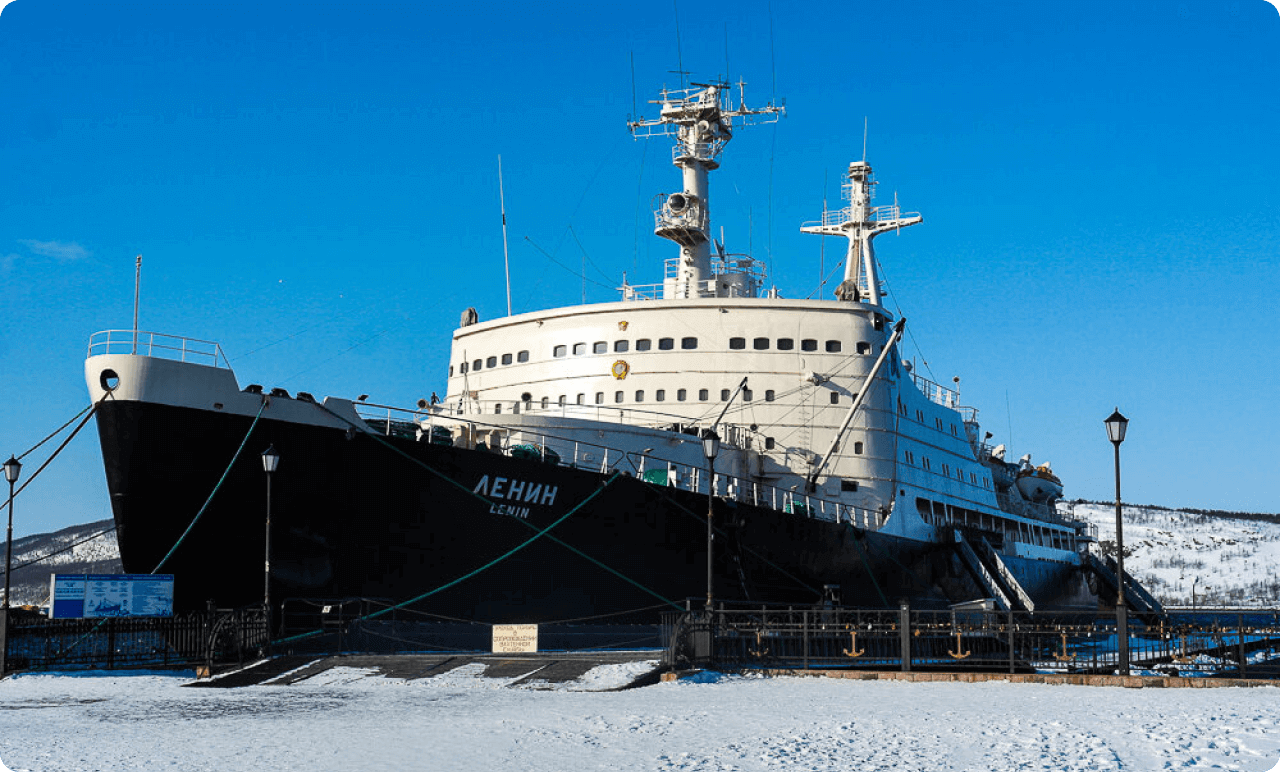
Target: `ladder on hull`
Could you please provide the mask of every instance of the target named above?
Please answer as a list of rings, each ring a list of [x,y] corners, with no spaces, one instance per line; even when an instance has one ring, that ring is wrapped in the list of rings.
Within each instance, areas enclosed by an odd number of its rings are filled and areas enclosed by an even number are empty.
[[[1164,611],[1162,605],[1126,571],[1125,576],[1125,601],[1134,612],[1163,615]],[[1086,565],[1111,591],[1111,597],[1115,597],[1115,592],[1118,586],[1117,567],[1115,560],[1111,558],[1104,560],[1091,552],[1087,554]]]

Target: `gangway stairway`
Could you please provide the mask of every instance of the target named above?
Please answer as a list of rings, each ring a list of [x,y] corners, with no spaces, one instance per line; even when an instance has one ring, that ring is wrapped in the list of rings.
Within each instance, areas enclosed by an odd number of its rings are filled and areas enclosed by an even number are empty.
[[[957,550],[963,562],[979,585],[988,592],[1002,610],[1022,610],[1034,613],[1035,605],[1029,595],[1009,570],[997,552],[986,538],[980,535],[966,535],[961,529],[954,529],[954,536]]]
[[[1127,570],[1124,584],[1126,604],[1136,613],[1163,616],[1164,612],[1162,605],[1141,586]],[[1090,551],[1086,558],[1086,566],[1110,589],[1109,598],[1114,599],[1118,583],[1116,562],[1113,558],[1102,559]],[[1099,592],[1099,597],[1108,598],[1108,593]]]

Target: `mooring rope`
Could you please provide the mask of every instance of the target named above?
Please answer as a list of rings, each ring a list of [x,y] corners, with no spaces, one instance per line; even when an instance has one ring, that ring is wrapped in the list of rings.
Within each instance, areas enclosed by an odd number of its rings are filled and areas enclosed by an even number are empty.
[[[157,574],[191,532],[225,481],[229,473],[241,454],[249,438],[252,434],[262,414],[269,403],[269,398],[263,397],[261,405],[242,441],[213,489],[202,506],[186,529],[166,555],[149,574]]]
[[[49,465],[61,452],[87,423],[91,419],[99,405],[111,394],[109,392],[88,408],[88,413],[68,436],[22,485],[16,488],[12,497],[8,498],[0,510],[11,506],[14,498],[25,490]],[[49,438],[47,437],[22,456],[25,456],[33,450],[46,442]],[[70,421],[57,430],[61,432]],[[86,412],[82,410],[78,417]]]

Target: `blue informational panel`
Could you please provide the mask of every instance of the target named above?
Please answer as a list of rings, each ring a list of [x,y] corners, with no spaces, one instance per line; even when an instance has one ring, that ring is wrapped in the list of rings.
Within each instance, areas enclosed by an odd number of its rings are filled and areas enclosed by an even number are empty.
[[[51,577],[51,618],[155,617],[173,616],[173,575],[58,575]]]

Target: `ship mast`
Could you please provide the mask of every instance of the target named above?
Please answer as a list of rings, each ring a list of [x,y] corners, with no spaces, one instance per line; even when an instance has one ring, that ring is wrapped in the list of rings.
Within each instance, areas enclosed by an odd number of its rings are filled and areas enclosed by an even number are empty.
[[[872,169],[866,160],[850,163],[846,180],[842,186],[842,198],[849,201],[849,205],[837,211],[824,212],[821,223],[808,223],[801,227],[801,232],[847,237],[848,246],[843,280],[834,292],[839,300],[881,305],[881,289],[872,241],[879,234],[923,222],[920,213],[901,214],[897,204],[875,207],[870,206],[873,195]]]
[[[712,233],[709,211],[708,172],[719,167],[718,156],[733,135],[733,127],[776,122],[785,109],[771,104],[761,108],[747,108],[743,94],[743,83],[739,82],[739,100],[736,109],[732,104],[730,88],[728,83],[694,84],[694,88],[662,91],[662,99],[650,102],[661,106],[658,118],[629,121],[628,127],[636,138],[674,135],[673,164],[682,170],[682,191],[660,196],[655,211],[655,234],[675,242],[680,249],[676,273],[664,280],[663,299],[714,297],[717,293],[711,270]]]

